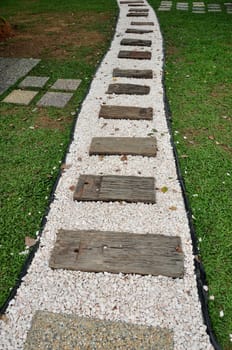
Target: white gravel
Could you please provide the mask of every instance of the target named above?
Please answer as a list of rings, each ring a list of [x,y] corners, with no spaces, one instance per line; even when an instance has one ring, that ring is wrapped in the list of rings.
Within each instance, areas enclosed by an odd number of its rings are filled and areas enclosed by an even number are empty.
[[[5,319],[1,321],[1,340],[0,349],[15,350],[22,349],[32,317],[36,310],[44,310],[55,312],[73,313],[80,316],[111,320],[117,320],[140,324],[166,327],[174,331],[175,350],[188,349],[206,350],[212,348],[202,318],[194,271],[190,232],[180,186],[178,182],[174,158],[165,116],[163,97],[162,76],[163,57],[162,38],[155,14],[151,7],[148,18],[133,19],[126,16],[128,5],[120,5],[120,15],[115,35],[111,47],[97,72],[88,95],[84,102],[76,124],[75,133],[66,161],[71,167],[65,170],[60,179],[42,236],[40,247],[18,291],[16,298],[12,300],[7,310]],[[53,271],[48,267],[50,254],[56,239],[56,233],[60,228],[71,229],[91,229],[141,233],[155,233],[181,237],[185,259],[185,273],[183,279],[174,279],[163,277],[101,273],[89,273],[58,270]],[[110,203],[79,203],[72,201],[73,192],[68,188],[76,184],[80,174],[104,174],[148,176],[154,176],[156,180],[157,204],[153,205],[142,204]],[[155,128],[158,146],[158,153],[156,158],[137,157],[129,156],[127,161],[121,161],[119,156],[109,156],[102,159],[96,156],[89,158],[88,151],[92,136],[145,136]],[[125,34],[125,30],[129,27],[132,20],[155,22],[154,33],[144,34],[143,39],[152,39],[152,48],[135,48],[136,50],[152,50],[152,60],[148,61],[118,59],[117,55],[120,49],[133,49],[133,47],[119,47],[122,37],[141,38],[141,35]],[[154,121],[106,120],[98,118],[100,106],[104,102],[108,104],[149,107],[154,107]],[[107,95],[106,91],[109,84],[115,82],[128,82],[149,85],[152,90],[148,96]],[[112,68],[152,69],[155,77],[151,80],[112,78]],[[165,185],[169,190],[163,194],[159,189]],[[138,26],[145,29],[149,26]],[[177,207],[172,211],[170,207]]]

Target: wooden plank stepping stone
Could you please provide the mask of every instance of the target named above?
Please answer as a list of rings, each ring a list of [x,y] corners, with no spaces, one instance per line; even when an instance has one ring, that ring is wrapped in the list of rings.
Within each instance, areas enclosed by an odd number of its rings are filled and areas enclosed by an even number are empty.
[[[122,322],[115,322],[97,319],[80,317],[75,314],[64,314],[45,311],[36,311],[32,319],[31,327],[28,332],[26,341],[23,350],[37,350],[41,349],[60,350],[90,350],[99,349],[103,350],[130,349],[138,349],[149,350],[153,349],[174,350],[174,336],[173,331],[166,328],[156,327],[144,325],[138,325]]]
[[[151,33],[154,31],[152,30],[140,29],[129,28],[126,30],[126,34],[127,33],[143,34]],[[152,46],[150,45],[143,45],[146,46]],[[146,41],[148,41],[147,39]]]
[[[181,248],[181,241],[179,237],[168,236],[152,234],[139,234],[120,232],[87,231],[83,230],[71,231],[67,230],[59,230],[54,248],[50,259],[49,266],[55,269],[65,269],[90,272],[105,272],[150,275],[161,275],[169,277],[182,277],[184,272],[183,255]]]
[[[153,108],[150,107],[146,108],[136,107],[126,106],[106,105],[102,105],[99,114],[99,118],[110,119],[120,119],[141,120],[152,120],[153,118]]]
[[[119,69],[117,68],[113,70],[113,77],[122,77],[133,78],[152,79],[153,75],[153,74],[152,70],[145,70],[127,69]]]
[[[133,84],[110,84],[107,92],[109,94],[117,94],[136,95],[145,95],[149,94],[150,90],[150,88],[149,86]]]
[[[147,17],[148,15],[148,13],[143,13],[145,12],[141,13],[133,12],[134,13],[130,12],[127,14],[127,17]]]
[[[147,51],[133,51],[121,50],[118,55],[118,58],[131,59],[144,59],[150,60],[151,58],[151,52]]]
[[[86,175],[80,175],[79,180],[74,193],[74,200],[83,201],[103,201],[107,202],[112,201],[140,202],[147,203],[155,203],[155,179],[152,177],[122,176],[104,175],[106,176]]]
[[[153,137],[96,137],[92,139],[90,147],[89,154],[92,155],[138,155],[142,156],[155,157],[157,153],[157,148],[156,139]]]
[[[135,0],[133,1],[120,1],[120,4],[133,4],[131,5],[136,4],[144,4],[144,1],[140,0]]]
[[[136,39],[125,38],[121,40],[120,45],[135,46],[150,47],[152,43],[152,42],[153,41],[149,40]],[[128,33],[130,32],[125,31]]]
[[[149,9],[144,9],[146,8],[140,9],[136,9],[138,8],[134,9],[130,8],[129,11],[130,12],[149,12]]]
[[[154,22],[145,22],[133,21],[132,20],[131,25],[141,25],[141,26],[145,25],[154,26]]]
[[[142,7],[146,5],[144,4],[139,4],[131,3],[127,5],[130,7]]]

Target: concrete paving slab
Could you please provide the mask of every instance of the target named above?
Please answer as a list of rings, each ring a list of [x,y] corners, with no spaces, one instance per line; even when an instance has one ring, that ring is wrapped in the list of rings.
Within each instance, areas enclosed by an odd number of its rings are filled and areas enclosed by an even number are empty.
[[[136,349],[151,350],[170,350],[174,349],[173,338],[173,334],[170,330],[158,327],[136,325],[119,322],[114,322],[83,318],[73,315],[57,314],[44,311],[37,311],[32,320],[32,326],[28,333],[25,345],[23,350],[35,350],[42,349],[59,350],[63,349],[68,350],[85,350],[89,349],[102,350]]]
[[[59,79],[52,85],[51,89],[61,90],[70,91],[75,91],[79,86],[81,82],[81,80],[77,79]]]
[[[30,87],[41,88],[45,86],[45,85],[49,79],[49,77],[33,76],[27,76],[19,85],[19,87],[24,88]]]
[[[51,106],[61,108],[65,107],[65,106],[69,101],[73,95],[72,93],[54,92],[48,92],[38,101],[37,105],[40,106]]]
[[[7,89],[11,87],[13,85],[21,78],[27,74],[31,71],[31,69],[35,67],[40,61],[40,59],[35,59],[29,58],[31,59],[6,58],[0,57],[0,95],[7,91]]]
[[[16,104],[29,105],[29,104],[32,100],[38,93],[38,91],[34,91],[24,90],[16,89],[18,90],[13,90],[3,101],[3,102]]]

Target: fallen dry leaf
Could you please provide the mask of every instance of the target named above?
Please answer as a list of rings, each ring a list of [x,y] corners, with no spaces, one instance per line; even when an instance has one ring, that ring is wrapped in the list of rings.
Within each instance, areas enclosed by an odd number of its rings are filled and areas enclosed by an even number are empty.
[[[209,135],[208,138],[208,139],[213,140],[214,140],[214,136],[213,135]]]
[[[177,251],[175,252],[182,253],[183,252],[181,247],[178,245],[175,250]]]
[[[76,159],[81,162],[83,160],[81,159],[83,158],[79,157]]]
[[[183,154],[179,157],[184,158],[188,158],[188,155],[184,154]]]
[[[168,208],[173,211],[177,210],[177,207],[176,206],[172,206]]]
[[[126,155],[122,155],[120,159],[122,160],[120,161],[124,161],[128,160],[127,156]]]
[[[28,236],[26,236],[25,239],[25,244],[27,247],[31,247],[35,245],[36,241],[37,240]]]
[[[73,185],[69,187],[69,190],[74,191],[75,190],[75,186]]]
[[[101,162],[104,158],[104,155],[99,155],[98,157]]]
[[[64,169],[68,169],[71,168],[71,164],[67,164],[63,163],[61,166],[61,168],[62,172],[66,170]]]

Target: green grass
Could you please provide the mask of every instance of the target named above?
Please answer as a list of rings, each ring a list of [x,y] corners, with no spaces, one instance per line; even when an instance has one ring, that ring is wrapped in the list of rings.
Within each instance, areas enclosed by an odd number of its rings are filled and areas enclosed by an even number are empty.
[[[231,97],[232,79],[231,71],[232,61],[231,51],[232,43],[231,31],[232,27],[231,15],[226,14],[225,10],[221,13],[194,14],[190,12],[175,11],[175,5],[170,12],[157,12],[161,28],[164,38],[166,55],[165,74],[165,84],[172,114],[172,128],[187,192],[194,218],[194,224],[199,243],[201,258],[206,271],[209,290],[209,294],[215,297],[214,301],[209,300],[209,308],[213,329],[219,342],[224,350],[232,349],[232,344],[228,335],[232,333],[232,227],[231,221],[232,213],[232,140],[231,134],[232,126],[232,101]],[[149,0],[156,10],[160,2],[153,0]],[[224,310],[224,317],[219,317],[220,310]]]
[[[117,14],[116,2],[112,0],[92,1],[87,2],[82,0],[65,2],[52,0],[47,1],[3,0],[1,4],[1,14],[7,18],[26,13],[30,19],[30,13],[46,13],[50,11],[50,15],[59,11],[63,14],[72,11],[74,17],[88,14],[92,19],[86,23],[87,29],[101,33],[104,39],[94,45],[87,42],[78,47],[74,52],[75,58],[50,58],[48,53],[44,52],[41,62],[29,74],[34,75],[50,76],[50,80],[45,87],[38,95],[30,106],[16,106],[0,102],[0,153],[1,163],[0,186],[1,209],[0,224],[0,306],[4,303],[17,280],[27,255],[19,254],[25,250],[25,236],[36,237],[36,232],[41,229],[41,221],[49,202],[49,197],[58,174],[60,166],[70,140],[71,132],[75,117],[73,113],[79,106],[85,95],[92,79],[99,61],[108,48],[112,36]],[[51,108],[36,108],[36,102],[58,78],[75,78],[83,80],[81,84],[71,101],[64,109]],[[109,17],[103,24],[99,17],[94,18],[98,12]],[[66,47],[67,50],[73,50],[73,47]],[[1,97],[2,100],[10,90]]]

